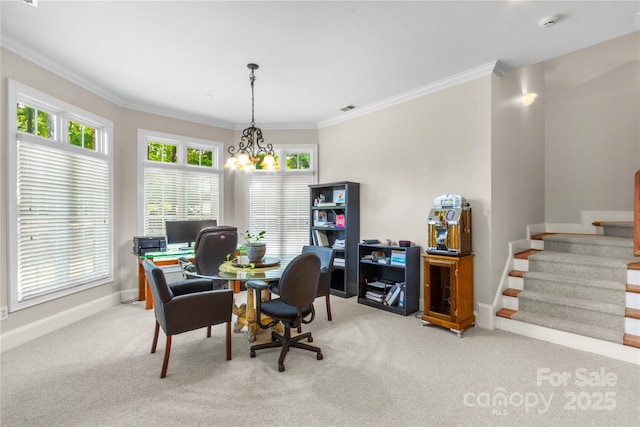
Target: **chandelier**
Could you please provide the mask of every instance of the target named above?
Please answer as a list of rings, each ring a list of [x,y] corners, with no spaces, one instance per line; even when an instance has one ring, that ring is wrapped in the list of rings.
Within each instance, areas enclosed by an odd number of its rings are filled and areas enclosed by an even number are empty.
[[[257,168],[269,170],[278,170],[279,167],[274,156],[274,151],[271,143],[265,144],[261,129],[256,127],[254,117],[254,83],[256,78],[253,72],[260,67],[255,63],[250,63],[246,66],[251,70],[250,75],[251,92],[252,100],[251,122],[250,127],[244,129],[237,147],[231,146],[227,149],[230,156],[224,167],[232,169],[238,169],[246,171],[251,171]]]

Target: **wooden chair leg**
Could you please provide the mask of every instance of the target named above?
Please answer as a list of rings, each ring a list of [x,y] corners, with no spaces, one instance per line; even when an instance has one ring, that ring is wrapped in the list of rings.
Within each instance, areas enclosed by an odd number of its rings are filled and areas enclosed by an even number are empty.
[[[326,305],[327,311],[328,321],[332,321],[331,311],[330,300],[330,295],[326,295]]]
[[[165,378],[169,360],[170,352],[171,347],[172,337],[169,335],[166,340],[166,346],[163,364],[161,375],[161,378]]]
[[[155,353],[156,352],[157,342],[159,334],[159,330],[160,326],[158,322],[156,320],[154,336],[152,344],[151,353]]]
[[[211,336],[211,326],[210,324],[207,328],[207,338],[210,338]]]
[[[226,354],[227,360],[231,360],[232,358],[231,327],[231,321],[227,321],[229,322],[226,322]]]

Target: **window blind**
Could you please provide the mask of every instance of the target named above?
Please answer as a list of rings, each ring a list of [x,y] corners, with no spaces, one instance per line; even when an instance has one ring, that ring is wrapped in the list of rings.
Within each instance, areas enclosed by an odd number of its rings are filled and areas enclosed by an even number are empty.
[[[263,242],[267,243],[268,252],[272,254],[285,255],[299,255],[302,247],[309,244],[310,191],[308,186],[313,183],[313,176],[312,172],[286,173],[261,173],[256,171],[249,176],[249,207],[250,211],[249,220],[250,228],[252,232],[267,231]]]
[[[165,220],[208,219],[219,219],[220,177],[219,173],[191,171],[178,168],[158,168],[146,167],[144,171],[144,233],[148,236],[165,236]]]
[[[18,302],[26,302],[58,291],[109,279],[112,271],[110,250],[109,165],[106,156],[87,155],[76,153],[71,149],[30,142],[19,139],[17,149],[17,216]]]

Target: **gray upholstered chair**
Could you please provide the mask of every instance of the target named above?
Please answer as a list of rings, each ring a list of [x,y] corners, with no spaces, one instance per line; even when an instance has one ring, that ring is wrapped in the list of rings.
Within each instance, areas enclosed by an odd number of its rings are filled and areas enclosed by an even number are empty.
[[[233,296],[233,291],[226,289],[213,290],[213,283],[212,279],[193,279],[167,284],[164,272],[150,260],[145,260],[143,266],[154,298],[154,310],[156,321],[151,353],[155,353],[159,334],[159,329],[162,328],[166,336],[166,343],[164,359],[160,378],[165,378],[171,349],[172,336],[181,333],[207,327],[207,337],[211,337],[211,325],[226,323],[226,359],[231,361],[231,327]]]
[[[314,253],[305,253],[294,258],[286,267],[279,282],[279,298],[263,301],[258,291],[256,319],[260,328],[267,329],[281,322],[284,327],[283,336],[272,330],[270,342],[250,346],[250,357],[256,357],[256,351],[268,348],[282,347],[278,361],[278,368],[280,372],[285,371],[284,360],[290,348],[293,347],[316,352],[318,360],[322,360],[323,356],[320,348],[301,342],[305,338],[309,343],[313,341],[312,334],[308,332],[292,337],[291,329],[296,328],[303,323],[311,323],[315,317],[313,303],[316,297],[320,268],[320,259]],[[259,291],[267,290],[267,283],[259,281],[249,281],[246,285]],[[262,313],[271,318],[269,323],[263,324]]]
[[[188,279],[200,276],[212,276],[218,273],[220,265],[226,261],[228,256],[232,259],[237,248],[238,236],[236,227],[223,225],[204,228],[197,235],[194,246],[194,258],[191,264],[185,258],[181,258],[180,261],[184,276]],[[223,280],[213,283],[218,287],[226,287],[228,282]]]
[[[319,257],[321,262],[319,282],[316,297],[320,297],[324,296],[326,301],[327,318],[330,322],[332,319],[330,301],[331,277],[332,276],[335,253],[334,250],[328,247],[312,246],[304,246],[301,253],[314,253]]]
[[[302,253],[314,253],[319,257],[321,262],[319,282],[316,297],[325,296],[327,317],[330,322],[332,318],[330,300],[331,278],[332,276],[335,253],[332,248],[309,245],[302,248]],[[273,294],[279,295],[279,282],[269,282],[268,291]],[[298,328],[298,332],[300,332],[301,328]]]

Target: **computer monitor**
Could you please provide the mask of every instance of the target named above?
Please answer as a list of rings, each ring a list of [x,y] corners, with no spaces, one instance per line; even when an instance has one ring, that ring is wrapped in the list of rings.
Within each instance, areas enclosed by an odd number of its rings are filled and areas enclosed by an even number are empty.
[[[183,244],[187,247],[190,247],[195,240],[200,230],[207,227],[217,226],[217,220],[211,219],[206,220],[169,220],[165,222],[166,236],[168,244]]]

